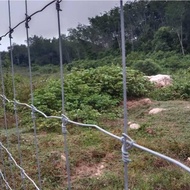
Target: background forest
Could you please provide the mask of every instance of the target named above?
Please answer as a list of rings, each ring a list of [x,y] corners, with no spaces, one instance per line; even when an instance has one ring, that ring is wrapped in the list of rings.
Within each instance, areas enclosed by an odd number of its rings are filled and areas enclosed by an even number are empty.
[[[160,51],[169,52],[171,51],[185,55],[190,52],[190,32],[189,34],[190,26],[190,1],[173,1],[175,2],[167,1],[135,1],[126,3],[124,7],[125,15],[125,28],[126,46],[127,54],[134,52],[143,52],[144,54],[148,54]],[[119,8],[117,6],[111,10],[93,18],[89,18],[89,25],[84,25],[80,24],[75,28],[70,28],[68,31],[68,35],[62,35],[63,55],[63,60],[65,64],[73,62],[71,61],[85,59],[96,60],[107,56],[114,55],[114,57],[120,56],[121,52],[120,27],[120,19]],[[34,36],[30,38],[32,58],[32,63],[38,65],[45,65],[50,64],[59,65],[58,38],[48,39],[44,38],[41,36]],[[14,44],[14,64],[21,66],[27,66],[27,50],[25,45],[20,45]],[[8,55],[6,51],[2,53],[3,58]]]

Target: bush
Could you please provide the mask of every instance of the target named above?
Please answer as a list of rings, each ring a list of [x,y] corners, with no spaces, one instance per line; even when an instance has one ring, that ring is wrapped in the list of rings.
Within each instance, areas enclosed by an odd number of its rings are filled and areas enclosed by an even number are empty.
[[[162,27],[161,27],[155,32],[153,41],[152,42],[153,47],[154,45],[154,50],[157,51],[161,50],[162,51],[166,52],[167,51],[176,50],[176,51],[180,49],[177,36],[173,30],[169,27],[164,27],[166,26]]]
[[[146,74],[147,75],[153,75],[158,74],[161,70],[160,66],[155,63],[152,59],[147,59],[143,60],[140,60],[133,64],[132,66],[133,68],[138,70]]]
[[[147,57],[149,57],[154,60],[159,64],[162,69],[163,70],[167,73],[172,73],[178,71],[180,70],[178,69],[187,69],[189,67],[190,63],[190,55],[186,55],[184,56],[180,54],[173,51],[164,52],[162,51],[157,51],[152,54],[148,54]]]
[[[102,57],[101,55],[100,58],[96,60],[92,60],[88,59],[74,61],[70,63],[68,63],[66,67],[67,69],[67,70],[71,71],[71,69],[75,67],[75,68],[82,69],[87,69],[100,67],[108,65],[122,65],[122,59],[118,52],[114,54],[110,54]],[[126,64],[127,66],[131,66],[131,65],[139,60],[141,60],[145,59],[146,56],[145,53],[141,52],[132,52],[129,54],[127,54]]]
[[[122,80],[122,71],[121,67],[117,66],[106,66],[102,67],[99,67],[95,69],[78,70],[74,70],[69,74],[65,76],[64,88],[65,94],[65,108],[68,115],[73,119],[81,121],[91,121],[96,120],[99,115],[104,112],[110,110],[121,102],[123,97]],[[48,115],[60,112],[61,108],[61,87],[60,80],[53,80],[53,79],[48,82],[48,84],[42,88],[35,91],[35,104],[40,110],[44,111]],[[128,97],[139,97],[146,96],[150,90],[151,86],[150,84],[143,76],[139,71],[129,69],[127,72],[127,77]]]
[[[129,54],[127,54],[127,60],[126,58],[127,61],[126,62],[127,66],[131,66],[130,67],[135,63],[140,60],[144,60],[146,57],[145,53],[143,52],[132,52]]]
[[[189,84],[190,78],[190,71],[188,70],[180,70],[172,77],[173,79],[173,84],[170,86],[164,88],[156,89],[156,88],[152,91],[150,95],[153,99],[165,101],[170,100],[180,99],[184,100],[185,99],[189,99],[190,97],[190,82]]]
[[[75,68],[82,69],[87,69],[100,67],[108,65],[116,65],[121,64],[121,56],[117,56],[109,55],[111,56],[107,56],[103,58],[96,60],[84,59],[86,60],[80,60],[74,61],[68,64],[67,65],[66,67],[68,71],[72,71],[70,70],[75,67]]]
[[[176,95],[176,98],[181,99],[186,99],[190,98],[190,82],[189,84],[190,78],[190,71],[188,70],[180,70],[174,75],[173,79],[174,77],[174,83],[172,87],[172,88]]]
[[[150,94],[150,97],[155,100],[160,101],[175,100],[176,98],[176,96],[172,86],[168,86],[170,87],[159,88],[155,88]]]

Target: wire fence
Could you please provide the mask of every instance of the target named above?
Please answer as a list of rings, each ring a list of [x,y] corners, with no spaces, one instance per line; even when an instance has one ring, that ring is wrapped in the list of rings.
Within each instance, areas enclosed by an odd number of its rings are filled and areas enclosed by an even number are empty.
[[[11,7],[10,0],[8,0],[9,14],[9,24],[10,30],[0,37],[0,39],[5,38],[8,34],[10,42],[10,52],[12,75],[13,97],[13,101],[6,97],[5,92],[5,87],[3,75],[4,75],[1,57],[0,53],[0,63],[1,79],[2,93],[0,96],[2,100],[2,104],[4,121],[4,127],[6,139],[6,145],[2,144],[3,139],[0,139],[0,163],[1,161],[0,170],[0,185],[1,189],[16,189],[16,183],[18,179],[14,175],[15,171],[15,167],[20,171],[21,187],[23,189],[27,189],[27,184],[26,180],[28,180],[34,188],[39,190],[43,189],[41,167],[39,156],[38,140],[36,126],[36,120],[40,115],[49,120],[55,119],[61,121],[61,127],[64,140],[64,151],[66,160],[67,182],[67,188],[70,190],[71,188],[71,179],[68,147],[67,146],[67,125],[71,124],[82,127],[89,127],[94,128],[108,136],[119,141],[121,144],[121,149],[122,159],[124,164],[124,168],[125,190],[128,190],[128,164],[130,161],[129,154],[129,150],[134,147],[147,152],[154,155],[166,160],[180,167],[190,173],[190,168],[180,162],[165,155],[147,148],[136,143],[132,138],[127,135],[127,109],[126,105],[127,101],[126,78],[126,69],[125,46],[124,22],[123,9],[123,4],[122,0],[120,0],[121,31],[122,51],[123,74],[123,78],[124,118],[124,128],[123,133],[120,137],[104,129],[97,125],[92,124],[88,124],[72,121],[74,120],[69,119],[65,113],[64,102],[64,87],[63,64],[62,50],[61,39],[60,14],[61,8],[60,9],[61,0],[55,0],[48,3],[41,9],[37,11],[30,15],[28,15],[27,0],[25,0],[25,8],[26,12],[25,15],[25,19],[18,23],[16,26],[12,27],[11,22]],[[49,116],[37,108],[36,108],[34,104],[32,71],[30,50],[29,39],[29,22],[36,14],[40,13],[55,2],[56,7],[58,26],[59,45],[60,61],[60,72],[62,95],[62,114],[57,116]],[[16,95],[15,78],[13,57],[12,38],[14,31],[17,27],[25,22],[27,44],[28,52],[28,61],[30,84],[31,104],[23,103],[18,101]],[[34,131],[34,144],[35,148],[36,168],[37,173],[38,177],[38,182],[36,182],[27,174],[22,166],[22,159],[21,142],[20,135],[21,131],[19,127],[18,116],[18,107],[22,107],[26,108],[31,111],[31,118]],[[11,152],[10,141],[8,132],[7,113],[7,104],[12,105],[14,112],[14,118],[16,127],[17,141],[17,148],[19,157],[16,162],[16,160]],[[10,170],[10,177],[7,176],[8,172],[5,170]]]

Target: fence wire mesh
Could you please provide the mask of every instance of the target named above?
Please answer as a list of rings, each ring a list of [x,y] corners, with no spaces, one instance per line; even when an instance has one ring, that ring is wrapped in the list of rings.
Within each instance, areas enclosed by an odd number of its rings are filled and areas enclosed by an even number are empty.
[[[1,74],[2,92],[0,96],[2,100],[2,104],[4,121],[0,142],[0,186],[3,190],[4,188],[12,190],[20,187],[23,189],[32,189],[34,188],[39,190],[44,188],[43,186],[46,180],[46,175],[54,175],[51,171],[47,171],[46,167],[41,168],[40,162],[46,162],[48,159],[44,160],[43,154],[39,154],[40,150],[38,147],[37,133],[36,128],[36,123],[39,117],[43,117],[53,122],[58,119],[64,138],[64,155],[60,154],[64,163],[57,162],[53,160],[54,163],[59,164],[59,169],[64,170],[56,176],[65,180],[67,177],[67,185],[64,183],[63,187],[72,188],[69,159],[67,144],[67,125],[75,125],[81,127],[88,127],[93,128],[116,140],[120,143],[122,157],[125,167],[125,173],[124,171],[125,181],[124,185],[126,190],[128,189],[128,180],[127,167],[130,160],[128,151],[133,147],[142,150],[166,160],[180,167],[190,173],[190,168],[180,162],[165,155],[142,146],[135,142],[127,133],[127,108],[125,107],[127,99],[126,91],[126,85],[125,64],[123,66],[124,80],[123,78],[124,94],[124,112],[125,128],[123,134],[119,136],[112,133],[95,124],[89,124],[77,122],[72,120],[65,114],[64,105],[64,84],[62,52],[60,22],[59,12],[61,11],[60,5],[61,1],[59,0],[55,0],[50,2],[41,9],[29,15],[27,12],[27,1],[25,1],[26,10],[25,19],[20,22],[14,27],[11,26],[11,14],[10,1],[8,0],[9,6],[9,24],[10,30],[0,37],[0,39],[4,38],[9,34],[10,44],[12,75],[13,99],[7,98],[5,94],[3,76],[4,78],[3,68],[0,56],[0,66]],[[29,37],[28,28],[29,30],[29,22],[35,15],[44,11],[49,6],[53,4],[55,3],[57,12],[59,41],[60,57],[60,65],[62,96],[62,114],[58,115],[47,115],[42,111],[35,107],[33,99],[33,84],[31,64],[30,56]],[[13,58],[12,37],[14,34],[14,30],[23,23],[25,23],[28,46],[28,53],[29,71],[31,99],[31,104],[19,102],[16,98],[16,90]],[[24,128],[19,128],[19,120],[23,119],[18,117],[21,109],[26,113],[30,112],[31,116],[31,124],[34,130],[34,139],[33,137],[34,144],[31,143],[31,139],[28,139],[28,136],[24,134],[20,134],[20,132],[24,131]],[[11,117],[15,117],[16,129],[9,130],[8,120],[13,118],[7,118],[7,108],[15,113]],[[33,147],[33,154],[30,161],[24,159],[22,154],[28,154],[29,147]],[[28,168],[32,168],[34,179],[27,174],[22,166],[22,162],[29,164],[24,166]],[[122,37],[123,63],[125,63],[125,39]],[[121,29],[122,27],[121,35],[124,36],[124,25],[123,14],[121,10]],[[51,154],[59,154],[55,151],[48,154],[50,159]],[[122,11],[122,1],[120,1],[121,9]],[[19,153],[15,155],[15,150]],[[37,165],[33,163],[37,160]],[[27,180],[31,183],[29,184],[25,181]],[[38,184],[36,183],[38,177]],[[17,135],[15,138],[15,132]],[[14,152],[14,156],[11,152]],[[50,163],[46,163],[47,166]]]

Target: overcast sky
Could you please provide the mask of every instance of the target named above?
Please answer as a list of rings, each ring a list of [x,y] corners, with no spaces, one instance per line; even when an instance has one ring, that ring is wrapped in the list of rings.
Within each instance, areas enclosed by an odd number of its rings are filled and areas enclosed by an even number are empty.
[[[62,33],[67,33],[67,29],[76,27],[79,23],[84,24],[88,24],[88,17],[93,17],[100,14],[110,10],[110,9],[116,7],[114,6],[119,6],[119,0],[99,0],[95,1],[91,0],[85,1],[75,0],[77,1],[69,0],[63,0],[61,3],[62,12],[61,13],[61,29]],[[38,14],[33,17],[29,24],[30,27],[29,32],[30,36],[36,35],[41,36],[48,38],[57,37],[57,15],[55,7],[55,3],[48,7],[41,13]],[[12,27],[25,18],[25,4],[24,0],[11,0],[11,9]],[[9,30],[8,13],[8,0],[0,0],[0,36],[4,34]],[[26,37],[24,23],[14,30],[13,37],[13,43],[21,44],[25,43]],[[34,12],[44,7],[47,3],[52,0],[28,0],[28,13],[29,15]],[[6,50],[9,45],[9,40],[8,36],[3,38],[1,42],[0,51]]]

